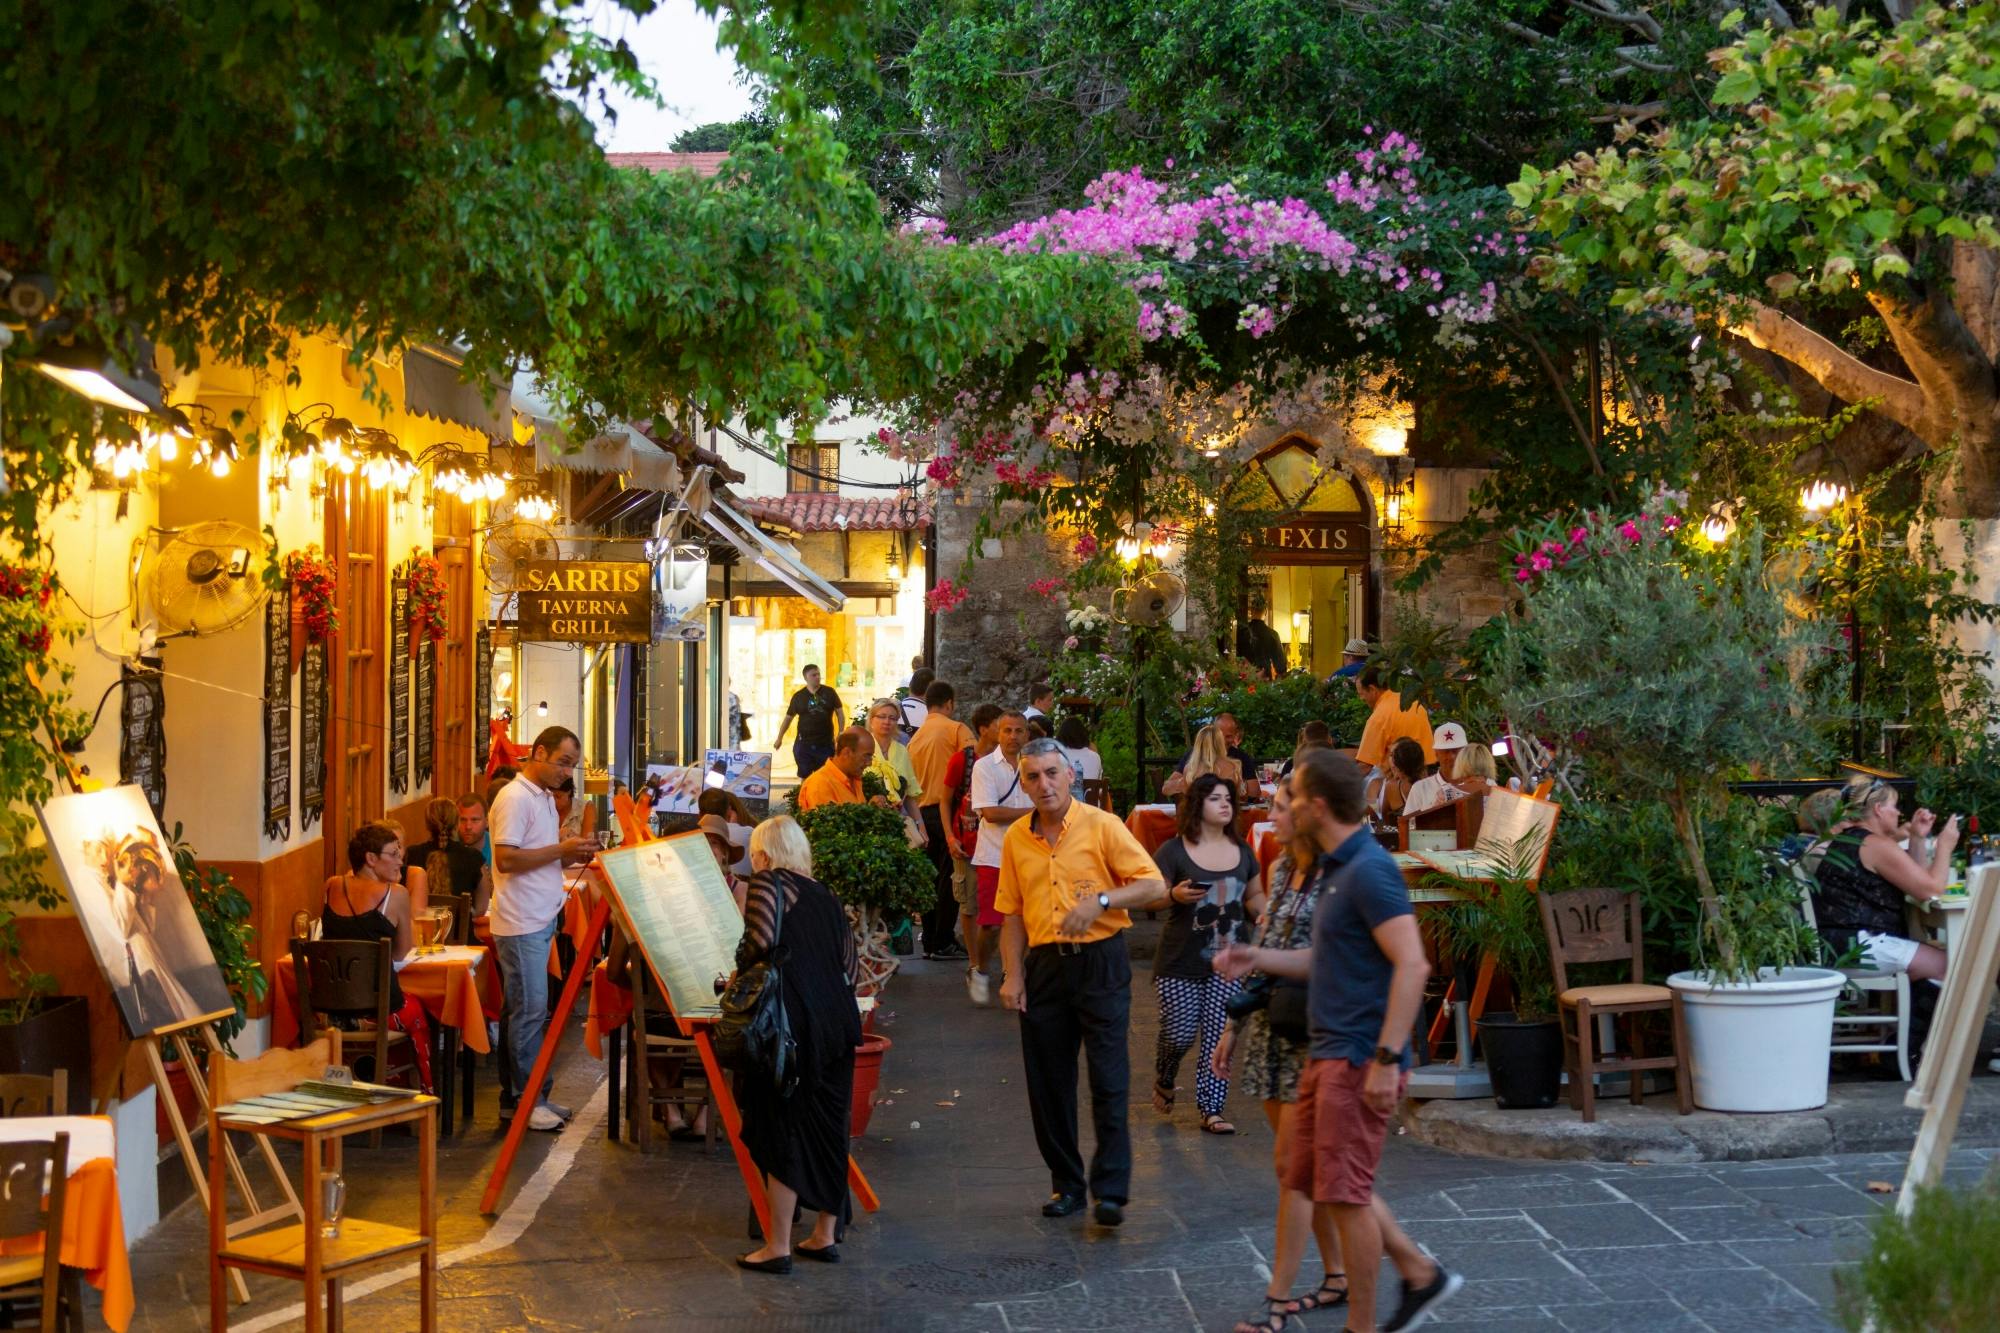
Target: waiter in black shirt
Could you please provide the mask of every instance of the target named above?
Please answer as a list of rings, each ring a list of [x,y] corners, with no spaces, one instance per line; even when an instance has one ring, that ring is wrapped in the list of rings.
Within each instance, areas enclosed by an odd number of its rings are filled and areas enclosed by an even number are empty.
[[[794,693],[773,745],[781,748],[795,718],[798,723],[798,736],[793,748],[798,777],[801,783],[833,756],[835,732],[841,729],[842,705],[835,691],[821,685],[821,671],[817,665],[808,665],[801,671],[805,686]]]

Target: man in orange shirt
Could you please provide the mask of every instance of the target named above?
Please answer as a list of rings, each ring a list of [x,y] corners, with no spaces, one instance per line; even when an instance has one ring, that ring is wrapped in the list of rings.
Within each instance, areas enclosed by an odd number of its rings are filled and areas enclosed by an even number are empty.
[[[922,916],[924,956],[929,959],[966,959],[970,941],[962,948],[953,937],[960,913],[954,887],[956,868],[943,800],[947,789],[946,773],[952,757],[975,743],[973,732],[955,718],[956,690],[949,683],[933,680],[926,689],[923,702],[929,713],[907,743],[911,764],[922,792],[918,804],[927,837],[926,851],[935,871],[935,902]]]
[[[796,798],[797,810],[804,812],[825,804],[860,803],[865,800],[861,776],[873,760],[874,750],[873,738],[865,729],[849,728],[836,737],[833,757],[810,775],[799,787]]]
[[[1432,727],[1427,711],[1421,704],[1403,705],[1398,692],[1385,688],[1386,671],[1379,665],[1369,665],[1356,680],[1356,692],[1372,709],[1355,754],[1355,761],[1367,772],[1370,798],[1373,786],[1388,772],[1390,754],[1399,739],[1409,738],[1422,747],[1425,765],[1435,762]]]
[[[1003,1005],[1020,1012],[1027,1089],[1037,1144],[1051,1172],[1053,1193],[1041,1211],[1048,1217],[1068,1217],[1084,1207],[1086,1186],[1096,1196],[1095,1221],[1117,1227],[1130,1193],[1131,1151],[1128,1125],[1130,958],[1122,933],[1130,924],[1129,908],[1148,906],[1166,895],[1160,872],[1134,836],[1116,816],[1072,799],[1073,770],[1059,742],[1043,737],[1026,743],[1017,761],[1022,786],[1034,803],[1033,813],[1012,822],[1004,837],[995,907],[1002,915]],[[1082,1048],[1091,1086],[1095,1147],[1087,1182],[1078,1142],[1076,1061]]]

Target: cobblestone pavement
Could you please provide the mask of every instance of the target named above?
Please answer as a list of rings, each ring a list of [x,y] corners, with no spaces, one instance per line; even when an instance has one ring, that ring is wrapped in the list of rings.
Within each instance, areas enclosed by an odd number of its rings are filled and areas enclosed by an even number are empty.
[[[476,1120],[441,1152],[441,1326],[448,1329],[921,1330],[937,1333],[1021,1333],[1038,1329],[1219,1330],[1258,1307],[1272,1236],[1271,1136],[1255,1106],[1234,1104],[1235,1138],[1198,1133],[1190,1087],[1171,1121],[1135,1103],[1136,1182],[1126,1225],[1115,1231],[1038,1216],[1048,1185],[1029,1131],[1014,1021],[968,1007],[954,967],[916,963],[892,984],[882,1030],[892,1036],[879,1110],[855,1154],[882,1196],[884,1210],[850,1229],[840,1266],[802,1264],[790,1279],[738,1272],[730,1260],[745,1249],[746,1201],[728,1151],[679,1142],[648,1155],[604,1139],[602,1067],[567,1040],[557,1098],[580,1108],[579,1123],[560,1136],[530,1135],[509,1192],[573,1159],[519,1236],[525,1208],[492,1225],[476,1213],[498,1141],[489,1078]],[[1890,1155],[1667,1167],[1479,1160],[1392,1139],[1379,1183],[1416,1238],[1469,1280],[1434,1328],[1502,1330],[1799,1330],[1832,1328],[1833,1271],[1863,1245],[1871,1217],[1888,1201],[1870,1182],[1897,1182],[1903,1159]],[[134,1250],[141,1330],[207,1328],[204,1219],[186,1206]],[[411,1221],[414,1145],[392,1135],[378,1151],[357,1144],[348,1154],[352,1214]],[[367,1330],[415,1328],[413,1280],[349,1299],[350,1327]],[[265,1278],[233,1326],[280,1327],[297,1289]],[[1134,999],[1134,1085],[1144,1089],[1157,1010],[1142,967]],[[1964,1151],[1952,1158],[1951,1176],[1966,1182],[1988,1169],[1991,1151]],[[1292,1326],[1335,1330],[1340,1317],[1326,1312]]]

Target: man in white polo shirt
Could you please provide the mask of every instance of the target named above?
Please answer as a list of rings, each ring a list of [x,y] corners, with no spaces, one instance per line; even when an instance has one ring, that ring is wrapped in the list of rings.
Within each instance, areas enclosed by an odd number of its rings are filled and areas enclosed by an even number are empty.
[[[565,903],[563,866],[587,863],[599,846],[594,836],[563,837],[553,791],[574,773],[580,759],[580,743],[573,731],[553,725],[537,736],[519,774],[496,795],[488,818],[494,854],[490,925],[503,977],[513,1069],[501,1096],[503,1118],[511,1118],[539,1052],[548,1021],[548,959]],[[539,1091],[528,1125],[541,1132],[561,1129],[571,1112],[548,1101],[549,1079]]]
[[[1467,736],[1463,727],[1455,722],[1448,722],[1437,727],[1434,733],[1433,747],[1437,760],[1436,772],[1421,779],[1412,786],[1405,799],[1403,814],[1415,814],[1426,811],[1465,794],[1450,782],[1458,756],[1467,745]]]
[[[966,980],[971,1001],[982,1008],[991,1001],[991,981],[985,966],[996,954],[997,933],[1005,918],[996,909],[1003,840],[1012,822],[1033,812],[1033,799],[1023,788],[1016,762],[1030,735],[1027,720],[1020,711],[1004,712],[996,725],[997,748],[971,765],[970,805],[980,822],[972,862],[976,877],[978,939],[966,940],[971,961]]]

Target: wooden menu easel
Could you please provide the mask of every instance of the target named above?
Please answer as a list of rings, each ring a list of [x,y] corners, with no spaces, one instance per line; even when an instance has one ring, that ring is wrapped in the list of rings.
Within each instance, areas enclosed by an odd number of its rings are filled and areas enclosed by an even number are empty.
[[[174,1055],[188,1072],[204,1125],[212,1124],[209,1086],[196,1057],[195,1038],[199,1036],[210,1060],[227,1058],[211,1024],[234,1015],[234,1010],[223,1010],[133,1039],[144,1048],[158,1097],[166,1111],[187,1173],[203,1208],[213,1212],[217,1205],[210,1195],[207,1170],[196,1160],[189,1130],[179,1108],[164,1065],[163,1047],[171,1041]],[[218,1130],[230,1176],[249,1210],[246,1216],[227,1223],[226,1236],[231,1238],[294,1218],[303,1219],[302,1205],[268,1138],[256,1136],[257,1145],[272,1176],[277,1180],[285,1199],[266,1208],[259,1203],[235,1146],[224,1132]],[[249,1301],[248,1286],[241,1272],[231,1268],[228,1276],[238,1304]]]
[[[1986,863],[1968,879],[1969,902],[1965,924],[1947,961],[1947,972],[1922,1061],[1904,1104],[1924,1112],[1897,1203],[1897,1214],[1907,1218],[1914,1207],[1918,1189],[1935,1185],[1942,1175],[1961,1116],[1974,1061],[1978,1056],[1993,978],[2000,963],[2000,864]]]

